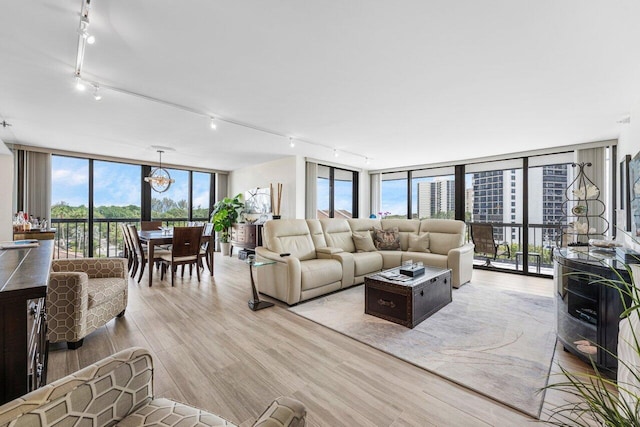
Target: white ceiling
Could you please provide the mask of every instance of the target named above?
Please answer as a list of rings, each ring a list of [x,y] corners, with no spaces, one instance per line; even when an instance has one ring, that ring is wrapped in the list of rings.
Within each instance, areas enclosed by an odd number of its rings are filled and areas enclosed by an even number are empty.
[[[102,102],[73,88],[81,0],[3,1],[0,17],[0,115],[14,126],[0,130],[3,141],[142,160],[157,160],[151,145],[171,146],[177,150],[162,157],[167,163],[230,170],[295,154],[371,169],[441,162],[616,138],[622,125],[617,124],[640,96],[640,2],[636,0],[456,0],[377,1],[367,0],[258,0],[236,1],[186,0],[92,0],[90,29],[98,40],[85,51],[84,78],[325,145],[328,149],[300,142],[292,150],[286,139],[228,123],[220,123],[217,131],[210,130],[208,118],[118,92],[104,91]],[[364,165],[364,158],[343,153],[335,160],[331,147],[371,157],[371,165]]]

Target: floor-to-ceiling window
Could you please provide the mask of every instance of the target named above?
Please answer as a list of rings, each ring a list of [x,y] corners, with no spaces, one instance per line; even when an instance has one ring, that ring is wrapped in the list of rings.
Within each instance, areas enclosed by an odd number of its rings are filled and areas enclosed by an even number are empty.
[[[51,226],[57,229],[55,253],[56,258],[93,256],[97,257],[118,256],[124,251],[120,223],[138,224],[142,219],[160,219],[170,225],[181,225],[191,220],[202,221],[208,220],[212,198],[212,184],[215,178],[213,173],[173,169],[169,170],[174,182],[165,193],[152,192],[142,176],[143,165],[52,155],[52,209]]]
[[[332,218],[336,217],[345,218],[352,218],[358,216],[358,172],[324,165],[317,165],[316,196],[317,218]]]
[[[532,157],[529,159],[528,178],[528,210],[529,214],[528,235],[528,272],[534,272],[549,271],[553,265],[552,255],[553,249],[562,237],[560,225],[567,225],[567,211],[570,211],[572,206],[568,204],[566,192],[574,177],[574,169],[571,165],[573,158],[573,153],[564,153],[562,154]],[[519,269],[524,268],[520,262]]]
[[[473,241],[473,223],[490,223],[493,227],[493,237],[498,248],[500,255],[494,257],[491,253],[477,253],[476,264],[481,265],[486,265],[497,268],[516,269],[515,258],[521,250],[523,242],[523,178],[522,159],[515,159],[506,161],[479,163],[467,165],[465,169],[465,212],[469,214],[467,220],[470,227],[470,237]]]
[[[51,226],[57,228],[55,252],[54,257],[59,258],[86,257],[88,253],[89,188],[89,160],[80,158],[57,156],[52,156],[52,171]]]
[[[93,160],[93,256],[98,257],[107,256],[117,256],[122,253],[124,243],[119,224],[130,222],[132,218],[139,219],[141,215],[141,184],[140,179],[141,167],[137,165]]]
[[[189,172],[184,170],[172,169],[167,169],[171,176],[175,181],[166,191],[162,193],[152,192],[151,207],[151,220],[171,220],[172,225],[184,225],[188,221],[189,203]]]
[[[455,219],[455,179],[452,168],[439,168],[437,169],[430,169],[416,170],[411,172],[411,187],[412,203],[411,218],[416,219],[434,218],[449,219]]]
[[[382,173],[381,190],[381,210],[378,214],[378,217],[391,218],[407,218],[408,200],[408,172]]]
[[[209,219],[211,200],[211,179],[212,175],[210,173],[196,172],[192,172],[192,201],[191,220],[198,221],[208,221]]]

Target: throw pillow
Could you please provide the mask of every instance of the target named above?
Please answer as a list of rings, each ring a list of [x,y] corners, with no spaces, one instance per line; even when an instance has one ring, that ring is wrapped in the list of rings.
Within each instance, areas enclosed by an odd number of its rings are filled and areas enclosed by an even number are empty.
[[[370,252],[376,250],[373,240],[369,232],[362,233],[354,232],[352,234],[352,238],[357,252]]]
[[[386,230],[374,229],[375,237],[375,245],[378,250],[400,250],[400,237],[398,227],[394,227],[394,228],[390,230]]]
[[[421,235],[414,234],[410,234],[408,240],[409,245],[408,246],[408,251],[413,252],[423,252],[430,253],[429,244],[430,243],[429,236],[429,232]]]

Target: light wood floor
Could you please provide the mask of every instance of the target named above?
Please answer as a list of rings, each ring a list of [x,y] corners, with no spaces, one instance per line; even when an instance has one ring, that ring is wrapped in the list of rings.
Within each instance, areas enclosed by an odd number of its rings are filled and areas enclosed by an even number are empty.
[[[257,312],[250,311],[247,306],[250,290],[248,267],[236,258],[223,258],[216,254],[214,279],[207,274],[199,284],[196,279],[177,279],[173,289],[169,281],[159,282],[159,274],[154,274],[154,285],[149,289],[145,275],[140,283],[130,280],[129,305],[125,317],[113,321],[88,336],[80,349],[72,351],[57,343],[49,355],[49,382],[57,379],[124,348],[137,345],[148,348],[155,358],[155,394],[188,403],[218,414],[241,426],[249,426],[273,398],[287,394],[304,402],[308,411],[308,426],[518,426],[531,424],[534,420],[520,413],[423,370],[291,313],[282,304]],[[525,291],[543,295],[553,295],[552,280],[474,270],[474,279],[493,284],[499,288]],[[587,366],[558,347],[554,363],[558,362],[572,370],[586,370]],[[564,397],[552,391],[546,393],[544,409],[561,401]]]

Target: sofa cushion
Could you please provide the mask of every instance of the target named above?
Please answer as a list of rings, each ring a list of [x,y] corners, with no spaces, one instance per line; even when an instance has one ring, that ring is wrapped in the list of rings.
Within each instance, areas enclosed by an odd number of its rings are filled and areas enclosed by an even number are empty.
[[[123,295],[127,289],[128,285],[127,279],[119,278],[95,278],[89,279],[88,294],[88,308],[91,308],[112,300],[119,295]]]
[[[236,425],[218,416],[196,408],[172,401],[165,398],[158,398],[151,401],[119,422],[118,426],[124,427],[179,426],[185,426],[232,427]]]
[[[383,259],[381,253],[377,252],[362,252],[353,254],[354,266],[354,276],[362,276],[374,272],[381,270],[383,266]]]
[[[355,248],[357,252],[367,252],[376,251],[376,247],[374,243],[371,234],[366,231],[361,233],[355,232],[352,233],[352,237]]]
[[[302,219],[292,219],[290,220],[275,220],[267,221],[263,227],[264,244],[266,248],[276,253],[288,253],[302,261],[316,258],[315,246],[306,220]]]
[[[429,247],[432,253],[435,253],[443,255],[447,255],[450,250],[462,246],[463,235],[442,233],[430,232],[430,240]]]
[[[382,256],[383,260],[383,269],[387,269],[397,267],[401,265],[402,257],[404,252],[398,251],[377,251]]]
[[[355,232],[363,232],[365,231],[372,232],[374,228],[383,229],[381,224],[381,220],[377,219],[359,218],[353,218],[347,220],[352,231]]]
[[[324,219],[320,220],[325,236],[327,246],[339,248],[346,252],[355,252],[356,249],[352,237],[352,231],[346,219],[332,219]]]
[[[392,228],[394,229],[386,230],[374,229],[374,238],[376,249],[381,250],[400,250],[400,235],[397,227]]]
[[[301,275],[301,289],[303,291],[320,287],[341,281],[342,277],[342,267],[339,261],[331,259],[316,259],[305,261],[300,263]]]
[[[409,235],[414,234],[418,234],[420,227],[420,220],[398,219],[381,219],[382,229],[388,230],[397,227],[399,232],[400,238],[400,250],[406,251],[408,248],[408,239]]]
[[[408,251],[415,252],[425,252],[430,253],[429,245],[430,241],[429,237],[429,233],[425,233],[421,235],[413,234],[409,235],[408,246]]]
[[[321,248],[327,247],[327,245],[322,227],[318,219],[307,219],[306,221],[310,231],[312,239],[316,249]]]

